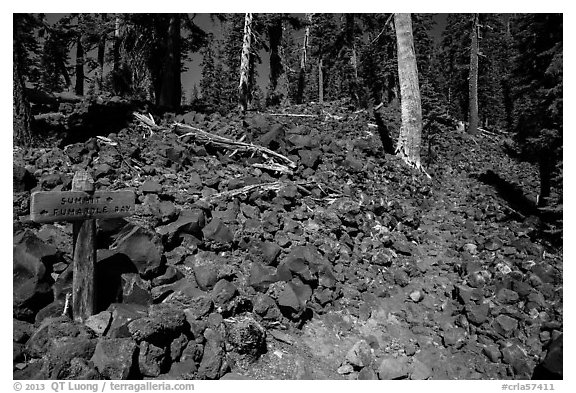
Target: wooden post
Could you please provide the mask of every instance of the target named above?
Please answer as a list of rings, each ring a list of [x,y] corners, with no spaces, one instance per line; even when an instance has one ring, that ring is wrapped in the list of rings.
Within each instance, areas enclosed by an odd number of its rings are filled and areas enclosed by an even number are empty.
[[[82,321],[94,314],[96,297],[95,288],[96,240],[96,223],[94,218],[73,223],[73,277],[72,310],[73,318],[77,321]],[[82,191],[92,195],[94,194],[94,185],[93,180],[89,173],[84,171],[76,172],[72,182],[72,191]]]
[[[134,210],[135,198],[134,192],[129,190],[107,191],[101,191],[95,192],[93,180],[89,173],[84,171],[77,171],[74,176],[71,191],[37,191],[32,193],[31,197],[30,214],[32,221],[40,223],[48,223],[60,221],[73,221],[73,275],[72,308],[73,318],[78,321],[82,321],[95,313],[95,299],[96,229],[95,220],[100,219],[124,217],[133,214]]]

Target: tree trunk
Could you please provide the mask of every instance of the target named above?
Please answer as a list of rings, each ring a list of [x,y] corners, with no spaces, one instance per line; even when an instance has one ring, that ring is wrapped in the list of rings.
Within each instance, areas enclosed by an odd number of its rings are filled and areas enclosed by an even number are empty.
[[[538,199],[538,206],[541,207],[547,206],[550,195],[551,187],[552,163],[548,158],[543,157],[539,161],[540,192]]]
[[[307,13],[306,17],[308,24],[305,29],[305,33],[304,37],[300,67],[299,79],[298,80],[297,103],[300,104],[303,102],[304,93],[306,77],[306,72],[307,54],[309,43],[310,30],[310,26],[312,22],[313,13]]]
[[[30,107],[25,94],[24,83],[21,70],[20,51],[19,45],[15,36],[13,50],[13,141],[14,145],[23,146],[29,146],[32,140]]]
[[[323,74],[322,70],[323,62],[321,57],[318,62],[318,81],[319,99],[319,103],[323,105],[324,100],[323,91]]]
[[[106,33],[103,33],[99,40],[97,56],[98,66],[96,70],[95,92],[99,93],[103,90],[104,68],[105,53],[106,43]],[[107,15],[102,13],[102,23],[105,24],[107,20]]]
[[[158,97],[158,102],[159,106],[172,110],[176,110],[180,107],[181,101],[180,49],[180,27],[181,23],[179,14],[171,14],[170,19],[168,32],[167,55],[164,64],[164,71],[161,77],[162,78],[160,90]]]
[[[241,113],[245,113],[248,106],[248,99],[250,87],[249,84],[250,62],[251,34],[252,35],[251,27],[252,21],[252,13],[245,13],[245,20],[243,42],[241,57],[240,75],[239,92],[239,104]]]
[[[113,47],[113,70],[115,74],[119,72],[120,64],[120,19],[118,15],[116,15],[115,18],[114,40]]]
[[[84,51],[82,43],[82,38],[80,33],[77,38],[76,53],[76,71],[75,94],[83,97],[84,93]]]
[[[479,49],[478,44],[478,14],[474,14],[471,35],[470,61],[469,80],[469,126],[468,133],[473,134],[477,134],[478,122],[478,56]]]
[[[421,170],[420,152],[422,125],[422,115],[417,66],[416,61],[413,38],[411,18],[411,14],[396,13],[394,19],[397,42],[398,74],[399,74],[402,124],[396,150],[397,154],[403,158],[408,164]]]

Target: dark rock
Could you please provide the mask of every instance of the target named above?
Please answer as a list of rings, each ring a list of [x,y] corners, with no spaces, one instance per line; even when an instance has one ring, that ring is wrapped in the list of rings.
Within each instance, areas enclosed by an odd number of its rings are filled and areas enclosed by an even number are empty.
[[[15,370],[13,373],[13,380],[43,380],[49,378],[43,371],[43,365],[45,361],[42,359],[38,359],[40,360],[29,362],[26,367],[21,370]]]
[[[220,378],[220,380],[251,380],[252,378],[236,373],[232,372],[229,372]]]
[[[498,315],[493,322],[493,329],[500,334],[505,337],[511,337],[518,326],[518,321],[515,319],[506,315]]]
[[[461,348],[465,344],[466,338],[466,333],[464,329],[460,328],[449,328],[442,333],[443,342],[446,347],[453,346],[456,348]]]
[[[499,362],[502,355],[500,351],[496,345],[492,344],[491,345],[487,345],[483,348],[483,352],[493,363],[497,363]]]
[[[309,285],[302,284],[300,285],[289,282],[285,286],[283,291],[279,295],[277,300],[281,310],[284,308],[288,314],[296,314],[302,312],[306,307],[307,302],[310,298],[312,294],[312,290]]]
[[[205,239],[214,241],[224,245],[228,245],[233,242],[234,236],[231,230],[218,218],[213,218],[202,230]]]
[[[157,286],[169,284],[173,283],[183,278],[184,274],[178,269],[172,266],[168,266],[165,273],[162,275],[157,277],[152,280],[152,285]]]
[[[228,368],[225,358],[224,342],[223,341],[219,334],[208,328],[204,334],[207,340],[204,349],[202,358],[198,372],[198,378],[203,379],[218,379],[224,375]]]
[[[126,273],[122,275],[122,302],[125,303],[137,304],[146,306],[152,304],[152,297],[150,291],[150,286],[149,282],[145,281],[136,273]]]
[[[40,310],[38,312],[35,317],[35,324],[37,325],[41,323],[45,319],[51,317],[57,317],[62,316],[65,306],[65,300],[56,300],[46,306]]]
[[[161,271],[162,267],[165,263],[165,259],[162,257],[163,247],[159,238],[153,233],[139,226],[127,226],[121,232],[112,248],[115,252],[125,254],[136,267],[141,276],[145,278],[151,277],[156,275]]]
[[[548,348],[548,351],[543,361],[535,368],[532,379],[543,380],[541,379],[554,380],[563,380],[563,337],[561,334],[557,339],[552,342]]]
[[[168,245],[175,243],[179,235],[184,234],[190,234],[196,236],[201,236],[202,232],[201,231],[205,224],[205,215],[203,211],[199,209],[193,209],[189,210],[185,210],[181,211],[176,221],[164,226],[159,227],[156,229],[157,233],[163,237]]]
[[[496,299],[502,304],[513,304],[519,301],[519,294],[514,291],[506,288],[502,288],[497,292],[496,297]]]
[[[271,284],[278,281],[278,277],[276,274],[276,268],[269,266],[264,266],[257,262],[253,262],[250,269],[249,284],[251,286],[257,290],[263,292],[265,292]]]
[[[215,306],[223,306],[231,300],[237,293],[237,289],[235,285],[229,281],[224,279],[220,279],[215,285],[211,293],[212,298]]]
[[[47,354],[45,354],[44,371],[51,379],[58,379],[63,375],[69,374],[68,370],[71,362],[74,358],[78,358],[86,360],[90,359],[94,353],[97,341],[94,339],[83,337],[63,337],[58,340],[53,342],[52,346]]]
[[[502,359],[504,363],[511,365],[514,372],[516,378],[521,379],[530,379],[532,373],[533,367],[527,356],[526,352],[515,343],[507,343],[501,350],[502,355]]]
[[[141,374],[146,377],[157,377],[163,371],[166,360],[166,350],[144,341],[142,341],[139,346],[138,359],[138,365]]]
[[[181,361],[192,360],[199,364],[202,359],[204,351],[204,345],[196,341],[189,341],[188,345],[184,349],[181,357]],[[203,343],[204,340],[204,336],[200,337]]]
[[[149,180],[147,180],[142,184],[140,188],[141,192],[145,194],[150,193],[161,193],[162,191],[162,185],[155,181]]]
[[[489,251],[495,251],[501,248],[502,246],[503,245],[501,240],[497,238],[489,238],[484,244],[484,249],[488,250]]]
[[[185,265],[193,269],[195,278],[198,285],[204,291],[212,289],[218,280],[218,271],[223,262],[216,254],[208,252],[202,252],[186,258]]]
[[[36,178],[27,170],[23,166],[13,165],[13,192],[23,192],[32,190],[37,184]]]
[[[471,304],[471,303],[466,306],[466,313],[468,320],[472,323],[476,325],[480,325],[487,321],[488,316],[490,309],[489,305],[484,303],[479,305]]]
[[[346,357],[346,361],[354,367],[354,368],[359,369],[367,366],[371,364],[373,359],[371,347],[369,346],[368,342],[364,340],[360,340],[354,344],[352,348],[347,352]]]
[[[410,380],[426,380],[432,377],[432,371],[428,365],[416,358],[410,366],[411,371],[410,372]]]
[[[13,248],[13,311],[14,317],[32,322],[36,313],[41,309],[53,301],[54,296],[52,292],[51,285],[53,281],[46,266],[51,266],[57,259],[57,250],[53,247],[47,245],[30,232],[26,231],[14,238],[15,244]]]
[[[267,320],[277,320],[281,318],[281,313],[279,308],[275,301],[270,296],[263,294],[257,294],[253,300],[253,311],[264,319]]]
[[[393,273],[394,281],[398,286],[404,287],[409,284],[410,280],[408,274],[402,269],[394,269]]]
[[[185,348],[188,345],[189,341],[186,335],[185,334],[181,334],[181,335],[173,340],[172,341],[170,345],[170,358],[172,362],[174,362],[179,361]]]
[[[256,360],[260,355],[266,351],[266,330],[252,317],[248,315],[244,315],[234,319],[232,322],[225,322],[226,332],[226,340],[237,354],[244,355],[244,359],[251,361]]]
[[[260,137],[258,141],[261,145],[269,148],[276,151],[285,145],[284,137],[285,139],[285,133],[284,126],[280,124],[274,124],[270,126],[270,130]]]
[[[106,334],[107,337],[114,338],[120,338],[131,337],[130,333],[127,326],[133,321],[140,318],[148,316],[148,311],[146,306],[133,304],[127,304],[113,303],[108,309],[112,314],[112,322]]]
[[[383,359],[378,367],[378,376],[380,380],[388,380],[403,379],[408,377],[409,373],[408,358],[404,357],[394,358],[389,357]]]
[[[155,344],[159,346],[164,346],[170,343],[173,338],[179,336],[180,333],[184,332],[186,324],[186,318],[184,312],[178,307],[172,304],[161,303],[150,307],[148,317],[137,319],[128,324],[128,330],[136,342],[147,341]]]
[[[26,343],[34,331],[34,326],[33,324],[15,319],[13,319],[13,340],[15,343],[19,343],[23,344]]]
[[[195,379],[196,374],[197,370],[197,362],[192,359],[188,359],[175,362],[173,362],[168,373],[160,376],[159,379],[178,380],[190,380]]]
[[[96,337],[93,332],[83,325],[72,322],[68,317],[62,316],[57,318],[48,318],[43,321],[38,328],[26,343],[26,352],[32,357],[40,358],[43,357],[54,348],[58,347],[59,343],[72,338],[76,338],[84,340]]]
[[[299,150],[298,152],[300,159],[300,163],[305,167],[315,169],[320,161],[322,154],[319,150]]]
[[[112,313],[109,311],[102,311],[102,312],[88,317],[84,322],[85,325],[93,331],[99,336],[102,336],[106,334],[111,324],[112,320]]]
[[[60,369],[58,373],[53,376],[54,379],[63,380],[99,380],[103,378],[98,371],[91,362],[85,359],[81,358],[73,358],[64,368]]]
[[[359,380],[378,380],[378,377],[375,371],[370,367],[363,367],[359,372],[357,378]]]
[[[259,247],[260,255],[264,264],[269,266],[274,265],[276,261],[278,256],[282,250],[280,246],[273,242],[267,241],[260,243]]]
[[[102,338],[97,344],[91,360],[98,371],[106,378],[114,380],[123,380],[130,379],[134,372],[133,368],[137,363],[136,355],[137,349],[137,345],[132,339],[126,338]]]

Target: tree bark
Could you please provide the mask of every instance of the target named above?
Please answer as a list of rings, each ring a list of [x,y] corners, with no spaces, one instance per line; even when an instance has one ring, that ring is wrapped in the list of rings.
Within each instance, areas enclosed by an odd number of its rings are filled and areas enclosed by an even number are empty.
[[[318,81],[319,99],[319,103],[323,105],[324,100],[323,93],[323,75],[322,68],[323,62],[321,57],[318,62]]]
[[[240,76],[239,91],[239,104],[241,113],[245,113],[248,106],[248,99],[250,87],[249,84],[250,62],[251,34],[252,35],[251,27],[252,21],[252,13],[245,13],[245,20],[243,42],[241,57]]]
[[[75,94],[80,96],[84,96],[84,51],[82,43],[82,38],[80,33],[77,38],[76,51],[76,73],[75,90]]]
[[[179,14],[172,14],[170,17],[168,32],[167,55],[164,64],[164,71],[162,75],[162,80],[160,90],[158,97],[158,104],[162,107],[172,110],[176,110],[180,107],[181,99],[180,50],[180,29],[181,23]]]
[[[468,133],[473,135],[477,133],[479,119],[478,118],[478,54],[479,50],[478,41],[478,20],[479,14],[474,14],[473,19],[471,35],[470,61],[469,80],[469,124]]]
[[[422,124],[422,115],[417,66],[414,47],[411,18],[411,14],[396,13],[394,19],[397,42],[398,74],[399,74],[402,124],[396,150],[396,153],[404,159],[408,164],[422,170],[420,156]]]
[[[305,29],[305,32],[303,44],[298,83],[297,99],[296,100],[299,105],[303,102],[304,93],[306,78],[306,71],[307,55],[309,43],[310,30],[310,26],[312,22],[313,13],[307,13],[306,17],[308,24]]]
[[[13,144],[21,146],[29,146],[32,141],[30,107],[25,92],[24,83],[21,69],[20,50],[20,45],[14,37],[13,56]]]
[[[96,71],[96,75],[95,88],[96,93],[100,93],[103,89],[104,71],[105,50],[106,46],[106,34],[107,33],[103,32],[98,44],[98,50],[97,55],[98,67]],[[107,15],[102,13],[102,23],[106,25],[107,19]]]

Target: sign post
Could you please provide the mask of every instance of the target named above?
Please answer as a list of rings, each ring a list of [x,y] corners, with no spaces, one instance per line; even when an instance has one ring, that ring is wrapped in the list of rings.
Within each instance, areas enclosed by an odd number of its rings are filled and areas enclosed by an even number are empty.
[[[72,308],[73,318],[77,321],[82,321],[95,313],[96,296],[95,287],[96,241],[96,218],[113,218],[131,215],[134,211],[135,196],[133,192],[128,190],[114,191],[94,191],[94,182],[89,173],[84,171],[76,171],[72,183],[72,191],[54,192],[37,191],[31,195],[31,219],[36,222],[45,223],[59,221],[73,221],[73,275]]]

